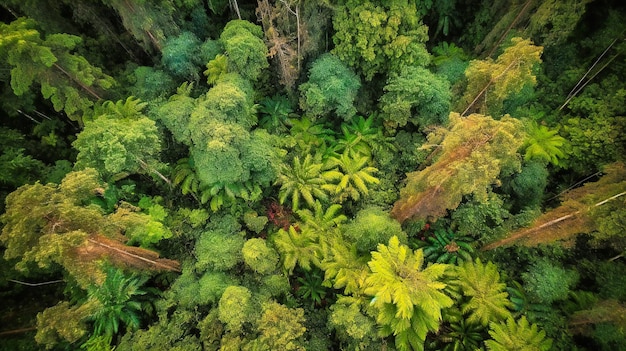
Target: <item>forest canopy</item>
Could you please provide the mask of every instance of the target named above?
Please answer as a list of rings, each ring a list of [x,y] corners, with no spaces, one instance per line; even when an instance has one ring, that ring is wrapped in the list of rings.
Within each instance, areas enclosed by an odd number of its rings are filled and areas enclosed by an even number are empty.
[[[6,0],[0,6],[0,298],[0,350],[40,349],[55,350],[398,350],[613,350],[626,349],[626,7],[617,0],[411,1],[303,0],[117,0],[73,1]]]

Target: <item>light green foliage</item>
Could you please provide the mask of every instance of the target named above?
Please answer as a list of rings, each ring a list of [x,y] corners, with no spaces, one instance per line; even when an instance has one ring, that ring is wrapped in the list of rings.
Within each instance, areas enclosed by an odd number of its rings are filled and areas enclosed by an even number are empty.
[[[193,85],[186,82],[177,88],[176,94],[172,95],[167,102],[160,106],[156,115],[157,119],[160,120],[171,133],[176,141],[189,145],[191,144],[191,130],[189,129],[190,115],[195,108],[197,103],[196,99],[190,97],[191,91],[193,89]]]
[[[358,212],[355,219],[351,222],[343,227],[343,234],[347,242],[354,243],[359,253],[363,254],[375,250],[378,244],[389,242],[390,238],[396,236],[402,244],[407,244],[407,235],[403,232],[400,224],[394,219],[389,216],[388,212],[376,207],[368,207]]]
[[[318,162],[308,153],[301,163],[299,156],[295,156],[293,160],[293,166],[289,166],[285,164],[281,165],[280,173],[276,183],[281,185],[279,192],[279,200],[282,205],[291,197],[292,210],[297,211],[300,207],[300,199],[303,199],[309,207],[313,207],[318,199],[325,202],[328,200],[328,194],[321,188],[331,180],[322,171],[323,164]]]
[[[111,214],[108,219],[112,224],[121,228],[125,228],[125,234],[130,240],[129,244],[139,244],[143,247],[148,247],[164,239],[171,238],[173,234],[169,228],[163,223],[167,214],[162,206],[158,204],[150,204],[146,209],[148,213],[141,213],[135,208],[120,206],[115,213]]]
[[[554,165],[559,165],[559,159],[564,158],[565,154],[564,149],[566,148],[567,142],[562,136],[558,135],[558,130],[550,129],[544,125],[539,125],[534,121],[527,121],[526,124],[527,127],[528,139],[522,147],[525,151],[524,158],[527,162],[533,160],[548,162]]]
[[[511,312],[507,308],[511,306],[506,289],[506,284],[501,281],[497,266],[491,262],[484,264],[478,258],[476,261],[466,261],[462,263],[455,269],[456,277],[455,285],[459,286],[463,295],[468,299],[461,304],[461,310],[463,314],[468,316],[466,320],[469,323],[474,323],[486,326],[491,322],[496,322],[504,320],[511,316]]]
[[[207,69],[203,73],[207,78],[207,82],[212,85],[217,83],[224,74],[228,73],[228,57],[219,53],[215,58],[209,61],[206,65]]]
[[[521,145],[524,136],[522,122],[506,116],[497,121],[489,117],[475,114],[462,118],[458,113],[451,113],[449,127],[439,129],[429,135],[429,146],[437,146],[440,151],[437,161],[423,170],[407,174],[407,186],[400,193],[401,197],[395,204],[391,212],[393,217],[402,222],[409,218],[422,219],[437,218],[446,214],[446,210],[457,209],[464,196],[472,194],[477,202],[487,203],[492,185],[498,185],[501,174],[506,175],[519,170],[520,162],[517,151]]]
[[[251,292],[246,288],[242,286],[228,286],[219,301],[219,319],[226,325],[226,329],[233,332],[240,332],[245,322],[246,323],[251,323],[250,317],[253,312],[253,304]]]
[[[291,274],[296,264],[305,270],[310,270],[313,265],[320,266],[320,261],[321,249],[318,243],[320,233],[318,233],[311,229],[304,227],[299,231],[292,226],[287,230],[281,229],[272,237],[275,245],[281,255],[283,262],[283,267]]]
[[[243,258],[244,262],[254,271],[261,274],[269,274],[276,270],[278,266],[279,257],[276,251],[267,245],[265,239],[253,238],[246,241],[242,248]]]
[[[372,272],[366,279],[366,294],[374,297],[371,304],[378,309],[377,316],[377,323],[383,327],[380,331],[382,336],[395,335],[397,349],[403,351],[423,349],[423,344],[427,333],[437,331],[442,318],[441,309],[452,306],[453,302],[442,290],[447,286],[441,280],[448,265],[442,264],[433,264],[423,268],[424,260],[422,250],[411,251],[407,246],[401,244],[398,238],[394,236],[390,240],[388,245],[379,244],[377,251],[372,252],[372,259],[368,264]]]
[[[321,264],[321,268],[325,271],[325,283],[337,289],[344,288],[344,293],[348,294],[361,293],[364,286],[365,280],[368,275],[367,262],[369,258],[367,255],[359,255],[355,245],[347,242],[340,238],[333,238]]]
[[[301,93],[300,102],[300,107],[309,115],[314,118],[324,116],[334,111],[342,120],[349,121],[356,113],[356,109],[353,104],[361,84],[358,77],[338,58],[330,54],[326,54],[321,56],[313,63],[309,72],[309,78],[307,82],[300,85],[299,89]]]
[[[232,20],[226,24],[220,38],[228,57],[229,67],[232,71],[238,73],[243,77],[252,81],[257,80],[263,69],[269,66],[267,59],[268,50],[263,40],[263,32],[261,27],[244,20]]]
[[[189,310],[177,309],[168,316],[161,316],[157,322],[146,329],[140,329],[132,333],[127,333],[121,340],[114,350],[119,351],[143,351],[147,350],[156,351],[201,351],[202,347],[200,342],[196,336],[190,334],[190,330],[196,327],[198,320],[198,316],[197,312]]]
[[[472,60],[465,72],[468,83],[464,94],[457,106],[457,111],[463,111],[462,116],[469,112],[488,113],[496,115],[500,113],[503,101],[514,94],[520,92],[525,85],[535,86],[537,77],[533,74],[533,67],[541,62],[542,47],[533,45],[530,40],[517,37],[511,39],[511,46],[507,47],[494,61],[490,58],[483,60]]]
[[[243,218],[245,224],[247,228],[258,234],[264,229],[268,221],[268,217],[264,216],[260,216],[254,211],[251,211],[244,213]]]
[[[298,210],[297,212],[298,216],[305,225],[315,230],[322,231],[324,232],[340,226],[347,220],[346,216],[340,213],[342,206],[338,204],[332,204],[325,210],[320,202],[316,201],[313,207],[313,211],[306,209]]]
[[[212,270],[217,270],[221,271],[230,269],[243,260],[241,251],[245,241],[243,232],[218,230],[211,230],[202,234],[196,243],[195,248],[195,254],[197,261],[196,267],[201,271]]]
[[[376,334],[376,327],[375,320],[362,312],[358,303],[356,303],[349,298],[343,298],[339,299],[335,304],[330,307],[331,313],[329,317],[329,326],[337,332],[339,339],[348,344],[351,349],[358,350],[365,350],[372,342]]]
[[[72,145],[79,151],[75,168],[82,169],[90,167],[97,169],[106,180],[121,174],[150,173],[159,167],[158,155],[161,150],[160,138],[155,123],[140,112],[146,105],[130,97],[126,101],[110,102],[104,103],[101,109],[95,110],[97,114],[94,119],[85,121],[85,127]]]
[[[449,114],[451,97],[449,83],[445,80],[435,75],[425,68],[405,66],[398,72],[392,72],[384,88],[385,92],[380,99],[380,104],[386,127],[391,128],[404,127],[408,122],[423,129],[433,125],[445,125]]]
[[[538,329],[537,325],[529,323],[523,315],[517,322],[512,318],[507,319],[506,323],[502,322],[498,323],[494,322],[490,323],[490,329],[489,333],[494,340],[486,340],[485,344],[490,351],[547,351],[551,349],[552,344],[552,340],[545,337],[545,332]]]
[[[222,272],[214,272],[210,271],[203,274],[199,277],[190,269],[185,267],[182,274],[176,280],[172,285],[170,290],[166,293],[166,297],[175,301],[175,304],[183,308],[190,309],[211,304],[216,304],[219,300],[226,288],[237,283],[235,279]]]
[[[347,152],[351,157],[367,156],[368,157],[391,151],[395,151],[395,147],[391,142],[392,138],[384,136],[382,128],[382,120],[377,114],[373,114],[366,118],[362,116],[356,116],[351,119],[350,123],[341,123],[341,129],[343,133],[342,137],[338,140],[333,148],[336,153],[343,153]]]
[[[36,262],[42,267],[49,267],[54,263],[61,264],[85,283],[94,277],[86,274],[85,269],[70,254],[75,248],[83,243],[88,234],[97,233],[106,226],[101,209],[96,205],[84,206],[92,196],[95,189],[102,186],[97,179],[97,172],[93,169],[88,169],[81,172],[74,172],[67,175],[60,186],[54,184],[42,185],[38,183],[24,186],[10,194],[6,200],[6,211],[0,218],[4,225],[0,238],[6,248],[4,255],[6,259],[18,258],[17,269],[26,270],[29,262]]]
[[[331,184],[325,184],[321,187],[326,190],[335,197],[338,202],[343,202],[350,198],[357,201],[363,196],[367,196],[369,193],[368,185],[378,184],[380,180],[372,175],[379,171],[376,167],[368,166],[371,160],[365,156],[351,156],[345,151],[340,157],[330,157],[323,167],[329,171],[324,172],[324,177],[331,180]]]
[[[391,2],[380,5],[369,1],[347,0],[344,5],[338,6],[333,17],[333,26],[336,31],[333,40],[335,47],[332,52],[349,66],[354,67],[369,81],[377,74],[385,74],[389,72],[398,72],[403,66],[425,66],[429,63],[430,57],[424,44],[428,39],[427,27],[422,24],[414,2],[404,0]]]
[[[139,329],[141,320],[139,315],[143,308],[142,303],[135,300],[140,296],[144,295],[148,292],[141,287],[148,281],[148,276],[127,275],[121,270],[113,268],[106,269],[106,278],[101,285],[93,285],[88,288],[88,298],[95,301],[95,307],[89,318],[94,324],[94,335],[102,335],[110,337],[118,334],[120,324],[124,324],[128,330]]]
[[[59,342],[61,338],[71,343],[76,342],[88,332],[87,319],[97,306],[92,302],[71,306],[69,302],[63,301],[54,306],[46,309],[37,315],[37,333],[35,336],[36,343],[43,344],[48,350]]]
[[[19,18],[10,24],[0,24],[0,57],[11,66],[11,87],[16,95],[20,96],[26,93],[34,83],[38,83],[41,87],[42,96],[46,99],[50,99],[56,111],[64,111],[70,119],[79,121],[83,113],[89,110],[94,101],[101,99],[102,90],[110,88],[114,82],[113,78],[103,73],[101,69],[91,65],[83,56],[71,53],[81,41],[79,37],[67,34],[51,34],[42,39],[40,33],[35,29],[36,24],[32,19]]]
[[[574,286],[578,280],[578,274],[574,271],[565,269],[546,259],[542,259],[532,264],[527,272],[522,274],[525,289],[535,301],[549,305],[555,301],[567,299],[570,288]]]
[[[261,350],[272,350],[301,351],[305,351],[303,336],[306,330],[304,326],[305,319],[304,316],[304,310],[300,308],[292,309],[273,301],[266,303],[263,307],[263,313],[257,322],[258,326],[257,328],[260,334],[257,340],[253,344]]]

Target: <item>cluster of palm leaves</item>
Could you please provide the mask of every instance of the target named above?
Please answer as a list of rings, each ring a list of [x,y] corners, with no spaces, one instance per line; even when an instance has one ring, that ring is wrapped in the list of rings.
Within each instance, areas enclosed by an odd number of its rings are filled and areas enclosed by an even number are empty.
[[[413,240],[412,243],[413,248],[423,248],[426,261],[430,262],[454,264],[460,263],[466,261],[471,261],[475,251],[472,244],[474,240],[471,237],[459,235],[450,230],[439,229],[434,231],[431,235],[424,237],[424,240]]]
[[[373,166],[372,156],[374,151],[393,147],[383,135],[380,127],[373,127],[375,116],[371,116],[366,119],[361,116],[357,116],[349,123],[344,123],[341,127],[343,134],[340,138],[335,139],[332,135],[332,131],[320,123],[316,123],[307,118],[299,120],[290,120],[291,127],[291,134],[295,141],[299,154],[306,154],[303,161],[299,155],[294,156],[292,164],[283,164],[277,182],[281,187],[279,193],[280,202],[284,203],[290,198],[293,211],[300,209],[303,201],[311,209],[317,200],[325,204],[331,199],[335,202],[341,203],[350,199],[357,201],[363,196],[368,195],[370,186],[379,183],[379,179],[373,175],[379,170]],[[311,152],[315,146],[317,152]]]
[[[246,201],[256,201],[260,200],[262,191],[259,185],[250,181],[237,183],[218,182],[208,185],[200,182],[196,173],[193,158],[189,157],[180,159],[175,166],[174,171],[173,184],[180,187],[183,195],[189,194],[202,204],[208,203],[212,211],[217,211],[225,205],[230,204],[235,202],[238,197]]]

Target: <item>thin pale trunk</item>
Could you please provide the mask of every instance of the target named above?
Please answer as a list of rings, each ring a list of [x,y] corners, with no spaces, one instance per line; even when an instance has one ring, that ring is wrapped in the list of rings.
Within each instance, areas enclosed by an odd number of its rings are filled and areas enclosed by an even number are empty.
[[[584,84],[574,91],[573,91],[569,97],[559,109],[560,112],[580,91],[581,91],[585,88],[587,84],[601,72],[614,60],[619,56],[619,53],[609,59],[609,61],[604,65],[587,80]]]
[[[527,230],[493,243],[487,245],[482,248],[481,251],[485,251],[500,247],[509,243],[512,243],[522,238],[527,237],[531,234],[564,221],[573,217],[583,212],[579,210],[564,216],[555,219],[547,222],[537,227]],[[595,204],[592,206],[596,207],[600,206],[608,202],[624,195],[626,195],[626,192],[622,192],[617,194]]]
[[[534,1],[532,0],[528,0],[520,11],[519,13],[506,30],[502,35],[498,41],[496,42],[487,56],[487,57],[491,57],[494,53],[500,44],[508,34],[513,27],[526,11],[527,10],[529,5]]]
[[[64,282],[64,280],[57,280],[44,282],[38,283],[32,283],[24,282],[12,279],[8,279],[8,281],[9,281],[19,284],[33,287],[47,285],[57,283]]]

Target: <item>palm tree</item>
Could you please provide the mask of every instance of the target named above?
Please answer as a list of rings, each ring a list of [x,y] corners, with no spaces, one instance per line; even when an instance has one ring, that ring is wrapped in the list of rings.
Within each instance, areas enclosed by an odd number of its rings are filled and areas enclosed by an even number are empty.
[[[284,204],[288,198],[291,198],[293,212],[298,210],[300,206],[300,199],[303,199],[309,207],[314,207],[316,199],[324,201],[328,201],[328,195],[323,189],[330,179],[322,174],[322,163],[315,163],[311,155],[307,155],[301,163],[298,156],[294,157],[293,162],[293,166],[283,165],[276,184],[282,184],[279,193],[279,203]]]
[[[489,333],[493,339],[485,341],[486,348],[491,351],[524,351],[528,350],[545,351],[550,350],[552,345],[552,339],[546,339],[544,331],[538,329],[537,325],[529,323],[523,315],[517,322],[513,318],[509,318],[506,322],[495,323],[491,322]]]
[[[94,285],[88,288],[88,299],[95,302],[99,306],[91,316],[90,318],[94,323],[94,335],[112,336],[118,333],[121,321],[128,329],[138,329],[140,326],[140,314],[143,309],[142,302],[138,301],[139,297],[148,293],[148,291],[141,289],[148,279],[148,276],[125,275],[123,271],[110,266],[106,271],[107,276],[104,282],[100,286]]]
[[[331,157],[326,163],[325,168],[330,170],[323,173],[324,178],[332,180],[333,184],[325,184],[321,187],[328,191],[336,197],[340,203],[349,198],[358,201],[362,195],[369,195],[368,184],[378,184],[380,180],[372,175],[379,170],[375,167],[367,166],[370,160],[368,157],[364,156],[351,157],[348,152],[344,152],[339,158],[335,157]]]
[[[491,262],[484,264],[478,258],[475,262],[469,261],[465,261],[456,268],[456,276],[458,280],[454,283],[461,288],[462,294],[469,299],[461,304],[461,310],[465,315],[469,314],[467,322],[486,326],[491,322],[495,322],[500,321],[512,316],[508,308],[513,306],[508,298],[508,294],[506,290],[506,284],[501,282],[499,273],[495,264]]]

